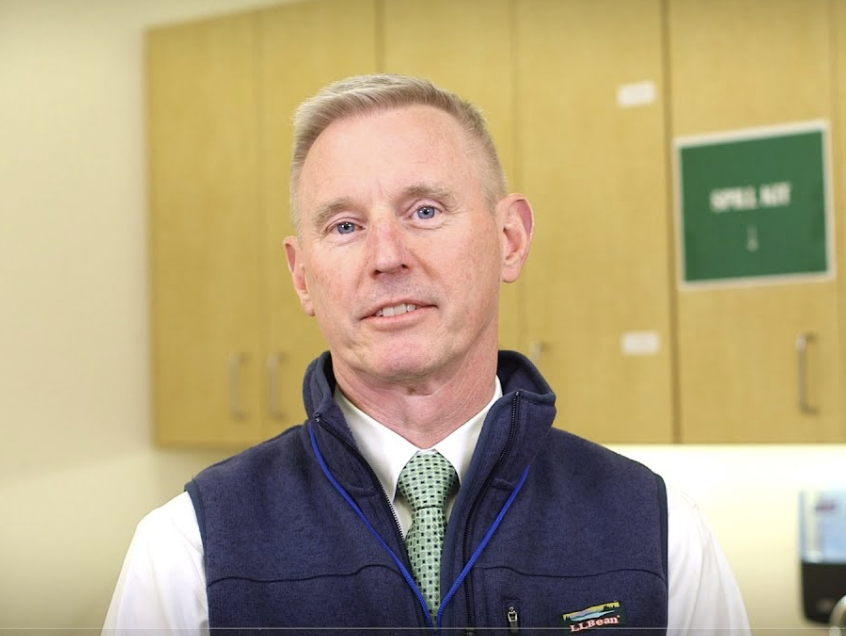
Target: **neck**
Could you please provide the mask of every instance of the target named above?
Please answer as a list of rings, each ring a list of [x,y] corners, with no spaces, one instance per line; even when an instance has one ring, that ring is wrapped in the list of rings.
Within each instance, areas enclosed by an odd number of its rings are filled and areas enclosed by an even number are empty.
[[[494,395],[497,355],[494,349],[493,354],[471,365],[463,364],[438,376],[397,383],[391,383],[362,376],[343,367],[334,369],[336,379],[345,396],[357,407],[374,419],[403,437],[419,448],[430,448],[441,441],[484,408]]]

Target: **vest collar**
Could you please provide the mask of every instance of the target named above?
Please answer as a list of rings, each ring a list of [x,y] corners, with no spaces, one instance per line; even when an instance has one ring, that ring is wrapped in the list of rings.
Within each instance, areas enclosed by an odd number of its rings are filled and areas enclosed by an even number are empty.
[[[500,351],[498,358],[497,374],[502,385],[503,397],[491,407],[484,424],[462,490],[468,495],[483,483],[495,465],[498,469],[498,479],[514,484],[542,446],[555,416],[555,395],[533,364],[521,354],[510,351]],[[374,485],[360,455],[358,461],[351,461],[350,454],[341,452],[344,447],[359,452],[354,437],[333,397],[336,382],[332,368],[331,355],[326,351],[308,367],[303,385],[304,399],[310,425],[315,426],[318,442],[335,476],[347,486],[373,490]]]

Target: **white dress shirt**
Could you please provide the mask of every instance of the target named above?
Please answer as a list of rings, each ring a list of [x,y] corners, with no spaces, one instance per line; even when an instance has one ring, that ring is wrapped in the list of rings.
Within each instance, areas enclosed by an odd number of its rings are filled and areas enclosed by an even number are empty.
[[[105,620],[104,635],[135,636],[130,629],[166,629],[177,634],[204,636],[209,635],[208,612],[202,541],[193,505],[187,493],[182,493],[140,520],[130,546]],[[742,598],[724,554],[696,505],[688,496],[668,486],[668,540],[669,598],[668,635],[680,636],[695,628],[698,634],[714,634],[730,628],[736,636],[750,633]],[[403,498],[396,496],[396,484],[403,465],[420,449],[358,409],[337,390],[335,396],[363,455],[373,468],[396,512],[403,534],[407,533],[411,518],[410,508]],[[467,470],[488,410],[503,393],[498,378],[493,397],[485,408],[434,447],[454,466],[460,483]],[[450,514],[455,496],[447,501],[446,514]]]

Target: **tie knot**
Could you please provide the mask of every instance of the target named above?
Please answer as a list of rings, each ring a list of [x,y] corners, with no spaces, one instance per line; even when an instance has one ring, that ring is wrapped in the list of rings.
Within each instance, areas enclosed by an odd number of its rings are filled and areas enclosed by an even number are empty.
[[[447,498],[457,483],[457,476],[452,464],[437,451],[429,453],[416,453],[401,471],[398,481],[398,489],[411,507],[413,514],[424,508],[431,507],[443,508]]]

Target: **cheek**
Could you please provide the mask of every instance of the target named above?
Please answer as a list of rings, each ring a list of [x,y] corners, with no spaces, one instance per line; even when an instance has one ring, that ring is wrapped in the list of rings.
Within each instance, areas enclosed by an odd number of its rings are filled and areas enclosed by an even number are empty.
[[[331,288],[333,283],[332,279],[325,271],[312,269],[307,275],[306,279],[311,300],[318,315],[323,314],[327,308],[331,310],[331,304],[327,304],[327,299],[331,299],[335,295],[335,291]]]
[[[478,239],[472,247],[472,262],[478,277],[484,279],[490,278],[498,282],[500,278],[502,263],[502,244],[494,228]]]
[[[357,292],[355,282],[351,274],[352,270],[348,263],[339,262],[326,258],[322,258],[320,267],[312,267],[307,276],[309,291],[315,313],[320,321],[324,322],[328,328],[332,327],[331,323],[344,321],[345,317],[356,308]]]
[[[314,295],[324,296],[331,295],[333,285],[337,285],[337,273],[344,271],[330,258],[331,254],[327,254],[325,250],[314,249],[308,254],[307,279],[310,286],[310,292]]]
[[[484,304],[490,297],[495,297],[501,281],[501,263],[499,242],[488,234],[483,241],[481,236],[476,240],[464,243],[449,251],[441,262],[443,270],[450,286],[462,293],[468,298],[474,298],[477,304]]]

